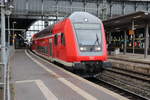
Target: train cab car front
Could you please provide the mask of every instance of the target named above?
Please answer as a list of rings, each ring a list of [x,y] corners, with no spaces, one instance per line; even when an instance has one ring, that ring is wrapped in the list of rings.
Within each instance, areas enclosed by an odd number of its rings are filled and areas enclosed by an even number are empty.
[[[106,42],[104,28],[101,20],[95,16],[92,15],[86,12],[78,12],[73,14],[69,17],[72,23],[74,31],[76,43],[77,48],[78,48],[76,52],[77,52],[76,61],[78,62],[74,62],[73,65],[74,69],[81,69],[85,71],[93,72],[97,71],[98,72],[102,69],[103,65],[103,62],[107,60],[107,57]]]

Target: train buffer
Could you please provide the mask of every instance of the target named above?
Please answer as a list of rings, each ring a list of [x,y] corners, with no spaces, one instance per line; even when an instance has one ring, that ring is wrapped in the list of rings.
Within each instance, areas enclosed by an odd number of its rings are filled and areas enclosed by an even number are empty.
[[[86,100],[84,99],[91,100],[127,100],[126,98],[103,87],[99,86],[80,77],[72,73],[65,70],[64,69],[46,61],[25,50],[16,50],[16,51],[10,61],[10,65],[12,68],[13,75],[12,80],[14,83],[14,90],[15,96],[14,96],[16,100]]]

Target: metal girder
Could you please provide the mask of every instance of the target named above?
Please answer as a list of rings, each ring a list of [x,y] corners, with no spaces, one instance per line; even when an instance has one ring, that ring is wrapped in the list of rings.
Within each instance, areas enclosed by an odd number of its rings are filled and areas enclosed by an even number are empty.
[[[80,8],[80,11],[83,11],[83,9],[87,11],[94,9],[93,10],[92,12],[96,14],[97,15],[98,15],[97,13],[98,11],[96,10],[100,3],[104,3],[103,2],[102,0],[75,0],[52,0],[49,2],[55,2],[56,5],[50,5],[50,3],[47,3],[48,8],[49,6],[48,12],[45,12],[45,9],[44,9],[46,5],[44,5],[42,4],[46,1],[44,0],[40,0],[42,5],[42,11],[37,11],[30,13],[28,12],[30,12],[29,5],[29,0],[26,0],[26,4],[25,11],[23,11],[24,8],[20,8],[16,9],[15,10],[13,14],[13,15],[20,14],[18,15],[35,16],[41,16],[39,15],[44,16],[46,14],[50,15],[50,16],[52,15],[48,13],[54,13],[53,9],[55,9],[56,13],[55,13],[56,15],[54,16],[58,16],[58,11],[60,16],[61,12],[65,12],[63,13],[67,14],[71,13],[66,11],[71,11],[73,12],[75,10],[72,10],[72,4],[76,4],[78,9]],[[144,5],[145,5],[146,9],[148,10],[148,6],[146,6],[145,4],[149,5],[150,1],[148,3],[148,1],[143,3],[140,1],[136,1],[132,2],[134,1],[124,0],[123,1],[121,0],[106,0],[108,7],[107,5],[107,10],[109,6],[110,11],[109,15],[107,12],[107,16],[110,15],[110,16],[112,15],[113,16],[112,8],[115,12],[115,9],[117,9],[112,7],[114,6],[115,7],[116,2],[117,3],[120,4],[118,3],[122,2],[122,9],[120,9],[122,13],[120,13],[121,16],[123,12],[125,12],[124,10],[128,9],[127,11],[129,11],[129,9],[127,8],[125,9],[125,8],[128,4],[128,2],[131,2],[135,7],[134,11],[136,11],[138,7],[139,6]],[[94,5],[94,2],[96,6],[97,4],[97,7],[92,8],[88,7],[87,9],[86,4],[89,3],[89,4]],[[68,2],[66,6],[61,6],[60,4],[58,5],[59,2],[66,3],[64,2]],[[84,5],[82,9],[82,6],[78,6],[78,5],[80,2]],[[65,11],[67,10],[61,11],[64,9],[71,9],[69,10]],[[24,5],[24,3],[20,4],[18,5]],[[17,3],[20,0],[16,0]],[[35,7],[37,6],[33,4]],[[27,13],[23,13],[23,12],[25,12]],[[18,6],[17,4],[16,6]],[[21,10],[22,12],[21,14]],[[31,4],[30,5],[31,7]],[[102,11],[102,8],[101,9]],[[100,11],[99,12],[100,14]]]
[[[149,4],[147,0],[146,8],[147,12],[149,9]]]
[[[83,0],[84,10],[85,12],[86,10],[86,8],[87,0]]]
[[[70,0],[70,1],[71,6],[73,1],[71,0]]]
[[[112,17],[112,2],[110,0],[110,17]]]
[[[107,0],[108,2],[112,1],[123,2],[121,1],[132,2],[147,2],[149,0]]]
[[[137,11],[138,3],[136,2],[135,1],[134,10]]]
[[[99,7],[100,3],[99,5],[99,0],[97,0],[97,15],[99,18]]]
[[[149,9],[149,5],[150,1],[149,1],[142,3],[142,1],[121,0],[105,0],[106,2],[106,14],[103,13],[105,13],[103,8],[105,8],[99,5],[103,5],[103,0],[16,0],[14,2],[15,8],[12,16],[9,17],[12,18],[18,18],[31,19],[35,19],[39,20],[45,16],[52,16],[57,18],[61,16],[63,17],[71,13],[71,12],[78,11],[86,11],[92,13],[101,18],[102,18],[103,15],[111,17],[118,16],[126,14],[133,12],[138,9],[143,8],[140,6],[146,5],[144,6],[147,12]],[[39,8],[37,4],[36,6],[36,1],[39,1],[41,5],[40,6],[41,9],[37,10],[36,7]],[[121,9],[116,8],[118,5],[121,6]],[[34,6],[33,9],[36,9],[31,12],[30,10],[32,10],[32,6]],[[132,11],[130,11],[130,7],[131,8],[133,7],[134,10]],[[119,13],[115,14],[116,10],[119,10]],[[134,8],[133,6],[135,6],[135,10]],[[25,3],[23,2],[25,1]],[[128,8],[129,6],[129,10]],[[121,2],[123,3],[120,3]],[[25,5],[25,8],[24,6]],[[20,8],[21,7],[23,8]],[[47,7],[49,8],[46,8]]]
[[[126,14],[125,13],[125,2],[123,0],[122,7],[122,15]]]
[[[123,50],[124,56],[126,54],[127,50],[127,33],[128,32],[124,31],[124,52]]]

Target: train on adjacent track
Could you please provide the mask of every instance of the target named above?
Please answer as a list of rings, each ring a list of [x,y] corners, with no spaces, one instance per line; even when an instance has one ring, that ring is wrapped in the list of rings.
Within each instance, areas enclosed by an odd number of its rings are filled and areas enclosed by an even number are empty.
[[[103,24],[101,20],[97,17],[87,12],[75,12],[71,14],[71,15],[56,23],[33,35],[32,40],[31,50],[35,52],[39,55],[51,61],[52,62],[57,62],[75,70],[82,70],[85,72],[90,73],[99,73],[102,69],[104,65],[104,62],[108,61],[107,60],[107,51],[105,33]]]

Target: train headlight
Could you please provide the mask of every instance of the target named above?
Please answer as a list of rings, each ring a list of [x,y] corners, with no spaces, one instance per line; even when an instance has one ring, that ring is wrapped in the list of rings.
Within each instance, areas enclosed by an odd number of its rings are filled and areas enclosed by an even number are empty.
[[[96,52],[97,51],[100,51],[102,49],[99,47],[95,47]]]
[[[80,50],[83,51],[87,50],[86,47],[80,47]]]

